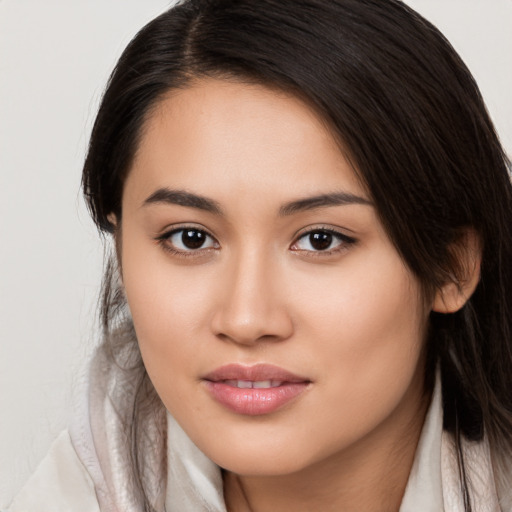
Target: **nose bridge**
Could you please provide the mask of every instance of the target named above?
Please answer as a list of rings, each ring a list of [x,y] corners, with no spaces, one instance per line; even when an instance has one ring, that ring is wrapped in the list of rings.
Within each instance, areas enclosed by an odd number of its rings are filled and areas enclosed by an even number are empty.
[[[230,258],[225,284],[218,310],[215,315],[214,328],[217,335],[227,337],[236,342],[245,344],[252,343],[264,337],[268,339],[282,339],[287,337],[291,334],[292,326],[291,320],[285,304],[281,299],[279,285],[282,274],[276,257],[272,257],[271,252],[261,247],[253,247],[245,246]]]

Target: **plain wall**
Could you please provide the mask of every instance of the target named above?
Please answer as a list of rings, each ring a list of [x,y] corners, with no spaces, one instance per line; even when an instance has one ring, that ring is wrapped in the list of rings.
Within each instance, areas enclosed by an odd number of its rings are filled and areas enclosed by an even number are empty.
[[[101,275],[103,253],[101,244],[80,196],[80,173],[89,132],[103,87],[116,59],[126,44],[142,25],[171,3],[163,0],[0,0],[0,507],[5,506],[41,460],[53,439],[69,422],[72,403],[89,354],[97,341],[96,301]],[[409,4],[437,25],[461,54],[478,81],[506,148],[512,155],[512,0],[409,0]]]

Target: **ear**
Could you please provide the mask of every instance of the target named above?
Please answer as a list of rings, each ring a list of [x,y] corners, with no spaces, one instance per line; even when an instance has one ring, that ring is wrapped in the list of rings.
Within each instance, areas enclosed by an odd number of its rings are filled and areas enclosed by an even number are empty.
[[[452,313],[461,309],[469,299],[477,287],[480,277],[480,270],[482,253],[480,238],[474,229],[468,228],[464,232],[460,239],[454,245],[452,249],[454,256],[458,263],[458,267],[461,275],[455,276],[443,285],[436,292],[431,310],[441,313]]]

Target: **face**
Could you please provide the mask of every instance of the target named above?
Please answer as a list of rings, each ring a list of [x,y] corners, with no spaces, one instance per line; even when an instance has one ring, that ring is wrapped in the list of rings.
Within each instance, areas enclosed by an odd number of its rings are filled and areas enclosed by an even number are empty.
[[[150,115],[124,189],[121,252],[123,282],[146,368],[163,403],[201,450],[220,466],[240,474],[265,475],[293,473],[326,461],[359,455],[403,431],[417,415],[422,394],[424,338],[428,312],[418,283],[404,264],[384,230],[370,198],[326,126],[312,109],[296,98],[260,86],[207,79],[186,89],[170,93]]]

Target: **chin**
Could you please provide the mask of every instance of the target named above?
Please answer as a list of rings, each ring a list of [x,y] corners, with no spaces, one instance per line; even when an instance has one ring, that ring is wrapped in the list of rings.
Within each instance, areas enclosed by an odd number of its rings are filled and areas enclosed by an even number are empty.
[[[274,457],[250,457],[244,454],[233,454],[228,457],[222,457],[222,461],[215,461],[220,467],[237,475],[251,477],[273,477],[289,475],[300,472],[308,466],[304,461],[293,458],[290,460],[278,456]]]
[[[261,442],[249,442],[251,435],[243,439],[232,438],[228,441],[215,443],[215,445],[199,446],[207,456],[223,469],[244,476],[283,476],[299,472],[313,464],[317,459],[321,458],[321,454],[315,453],[308,453],[303,450],[304,442],[290,440],[286,442],[278,436],[264,436]]]

